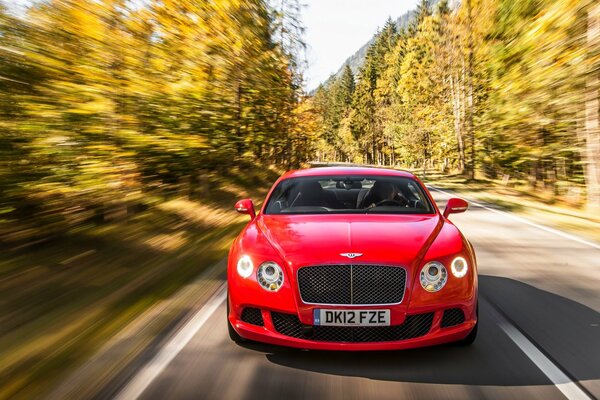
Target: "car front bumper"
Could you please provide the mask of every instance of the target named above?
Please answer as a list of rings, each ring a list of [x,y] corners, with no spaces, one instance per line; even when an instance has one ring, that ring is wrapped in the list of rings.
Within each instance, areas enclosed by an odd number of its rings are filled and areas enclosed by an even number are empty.
[[[230,303],[229,321],[241,337],[254,341],[276,345],[303,349],[360,351],[377,350],[394,350],[430,346],[463,340],[471,332],[477,322],[476,307],[476,298],[470,301],[433,307],[421,307],[417,310],[410,310],[400,317],[396,314],[394,320],[402,319],[402,323],[385,327],[333,327],[315,326],[301,322],[297,314],[264,308],[256,308],[252,305],[237,306]],[[246,308],[255,308],[258,318],[254,318],[252,323],[242,320],[241,312]],[[461,310],[463,317],[450,324],[443,314],[449,310]]]

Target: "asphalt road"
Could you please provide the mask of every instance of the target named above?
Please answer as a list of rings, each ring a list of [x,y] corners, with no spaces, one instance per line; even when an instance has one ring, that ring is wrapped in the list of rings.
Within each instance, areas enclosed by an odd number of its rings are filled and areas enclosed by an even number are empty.
[[[322,399],[476,398],[521,399],[600,398],[600,247],[530,223],[493,209],[472,205],[468,212],[450,217],[473,244],[477,252],[480,278],[480,330],[476,342],[470,347],[445,346],[393,352],[348,353],[292,350],[263,345],[238,346],[229,340],[226,332],[224,294],[219,294],[188,324],[183,332],[142,368],[120,392],[122,398],[163,399]],[[438,203],[442,208],[448,195],[433,191]]]

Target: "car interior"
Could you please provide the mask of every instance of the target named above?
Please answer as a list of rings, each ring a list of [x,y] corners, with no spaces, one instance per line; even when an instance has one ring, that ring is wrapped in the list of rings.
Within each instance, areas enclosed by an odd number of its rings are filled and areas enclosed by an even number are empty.
[[[275,188],[267,204],[266,214],[323,213],[359,213],[363,212],[396,213],[415,213],[424,214],[433,212],[433,208],[417,182],[410,178],[398,177],[364,177],[312,177],[292,178],[284,180]]]

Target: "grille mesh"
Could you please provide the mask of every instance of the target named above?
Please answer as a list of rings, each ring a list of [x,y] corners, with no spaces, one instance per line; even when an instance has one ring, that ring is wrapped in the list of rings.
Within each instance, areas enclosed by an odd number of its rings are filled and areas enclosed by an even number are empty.
[[[433,319],[433,313],[420,314],[407,316],[405,321],[402,325],[369,327],[347,327],[325,326],[310,326],[302,325],[300,321],[296,315],[273,312],[271,312],[273,323],[277,332],[290,337],[308,340],[331,342],[380,342],[406,340],[423,336],[429,332]]]
[[[458,308],[454,308],[452,309],[448,309],[444,311],[441,323],[441,327],[444,328],[453,326],[458,325],[464,322],[465,320],[464,314],[462,310]]]
[[[255,325],[260,326],[264,326],[264,323],[262,315],[261,310],[257,308],[244,308],[242,312],[241,319],[244,322]]]
[[[351,304],[351,295],[350,291],[351,283],[351,270],[350,266],[333,265],[333,266],[324,265],[324,266],[305,267],[298,270],[298,282],[301,295],[303,300],[310,303],[341,304]]]
[[[305,267],[298,270],[298,284],[303,301],[308,303],[323,304],[393,304],[402,302],[406,280],[406,272],[404,268],[391,266],[371,265],[324,265]]]

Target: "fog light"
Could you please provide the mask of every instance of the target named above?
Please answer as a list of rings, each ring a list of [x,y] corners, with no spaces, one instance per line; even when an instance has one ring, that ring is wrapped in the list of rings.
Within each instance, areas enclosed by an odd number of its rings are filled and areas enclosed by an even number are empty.
[[[436,261],[433,261],[426,264],[422,269],[420,273],[420,282],[422,286],[426,291],[431,292],[436,292],[443,288],[447,281],[447,272],[445,267],[441,263]]]
[[[461,278],[465,276],[468,270],[468,266],[467,262],[464,258],[460,257],[456,257],[453,261],[451,265],[451,270],[454,276],[458,278]]]
[[[272,261],[268,261],[262,264],[261,264],[257,271],[257,280],[264,289],[268,291],[277,291],[282,286],[284,279],[283,271],[280,266],[276,263]]]

